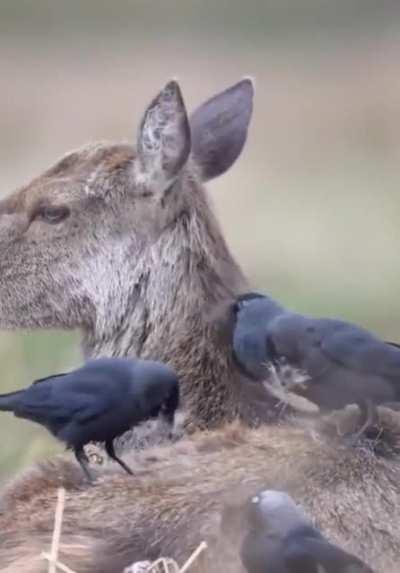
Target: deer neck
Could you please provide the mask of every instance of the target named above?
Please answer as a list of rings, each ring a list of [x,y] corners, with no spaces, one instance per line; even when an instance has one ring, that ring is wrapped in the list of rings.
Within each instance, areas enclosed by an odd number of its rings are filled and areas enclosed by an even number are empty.
[[[221,346],[216,339],[218,335],[212,323],[213,309],[246,289],[246,282],[240,269],[233,259],[210,211],[201,217],[197,211],[184,210],[171,227],[166,228],[154,243],[144,248],[140,257],[118,277],[113,277],[119,284],[114,297],[108,297],[107,306],[90,328],[85,329],[83,340],[84,353],[87,357],[110,356],[134,356],[166,361],[175,368],[182,381],[183,400],[196,417],[208,418],[209,402],[220,403],[219,415],[224,415],[224,404],[231,409],[235,394],[232,379],[231,353],[228,347]],[[125,263],[133,258],[124,257]]]
[[[262,421],[274,421],[279,412],[275,407],[278,401],[265,393],[260,386],[244,381],[233,361],[231,343],[232,326],[225,312],[236,295],[247,290],[248,285],[240,269],[231,256],[212,213],[205,202],[198,210],[183,210],[174,223],[164,230],[155,242],[145,247],[136,262],[127,267],[125,261],[135,261],[134,257],[125,254],[121,263],[120,275],[114,278],[120,287],[114,289],[115,295],[108,298],[107,305],[93,327],[85,332],[83,343],[86,356],[130,356],[160,360],[172,365],[179,376],[184,409],[195,427],[213,427],[239,416],[250,425]],[[117,265],[113,263],[114,275]]]

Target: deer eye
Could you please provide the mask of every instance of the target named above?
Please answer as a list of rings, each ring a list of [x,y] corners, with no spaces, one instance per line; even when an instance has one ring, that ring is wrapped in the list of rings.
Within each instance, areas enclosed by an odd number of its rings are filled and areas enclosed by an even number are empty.
[[[69,216],[70,212],[69,208],[65,206],[41,206],[36,212],[34,216],[35,220],[39,218],[45,222],[51,224],[58,224]]]

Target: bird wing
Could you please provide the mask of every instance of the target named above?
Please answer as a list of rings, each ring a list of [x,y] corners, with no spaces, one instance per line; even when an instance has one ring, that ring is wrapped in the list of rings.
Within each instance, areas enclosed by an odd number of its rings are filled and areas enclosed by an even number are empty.
[[[60,374],[52,375],[38,379],[32,382],[32,385],[40,384],[41,383],[50,380],[48,379],[52,379],[60,377],[60,378],[65,376],[69,374],[70,373],[58,373]]]
[[[393,344],[388,344],[375,337],[367,331],[355,326],[337,321],[330,321],[318,320],[314,322],[320,325],[321,334],[320,343],[320,348],[323,353],[331,359],[343,366],[351,369],[370,374],[395,378],[400,377],[400,348]]]
[[[79,423],[85,423],[92,419],[100,416],[106,411],[113,407],[113,402],[112,395],[100,392],[101,386],[98,388],[99,392],[93,392],[93,386],[87,388],[74,385],[71,387],[67,384],[60,386],[60,393],[58,392],[57,384],[52,387],[53,391],[47,402],[47,407],[50,415],[59,418],[73,419]]]
[[[108,410],[112,408],[112,403],[108,399],[108,397],[103,395],[94,397],[96,399],[88,399],[88,395],[82,394],[80,397],[78,394],[77,399],[79,400],[79,404],[77,404],[77,408],[74,414],[74,419],[78,422],[83,424],[89,421],[99,417],[103,414]]]
[[[356,557],[323,539],[308,537],[294,540],[288,544],[285,554],[285,563],[289,573],[374,573],[373,570]]]
[[[41,384],[33,385],[25,392],[18,409],[15,413],[16,416],[24,418],[47,425],[58,426],[67,422],[73,418],[78,422],[83,423],[102,414],[110,405],[107,396],[91,394],[87,392],[71,391],[67,385],[57,388],[58,384],[51,384],[49,376],[46,384],[46,379],[41,380]]]
[[[328,573],[325,571],[318,570],[318,564],[315,560],[315,557],[304,547],[303,543],[297,541],[290,544],[286,549],[284,556],[284,560],[286,567],[287,573]]]

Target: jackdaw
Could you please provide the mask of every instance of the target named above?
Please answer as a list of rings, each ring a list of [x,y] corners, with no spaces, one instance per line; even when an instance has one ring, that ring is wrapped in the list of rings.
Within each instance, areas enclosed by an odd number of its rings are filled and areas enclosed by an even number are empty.
[[[326,318],[313,318],[289,311],[270,297],[258,293],[250,292],[239,296],[233,306],[235,321],[233,336],[233,355],[240,369],[253,380],[265,381],[291,391],[317,404],[322,412],[342,408],[349,404],[358,404],[362,418],[362,425],[357,435],[357,439],[377,418],[376,404],[400,401],[400,349],[396,344],[384,342],[363,328],[344,321]]]
[[[240,554],[242,562],[248,573],[373,573],[372,569],[365,564],[358,558],[329,542],[313,525],[302,509],[286,492],[270,490],[264,490],[250,500],[246,508],[246,533],[242,543]]]
[[[175,371],[164,363],[147,360],[116,358],[100,358],[91,360],[76,370],[36,380],[32,385],[22,390],[6,394],[0,395],[0,410],[13,412],[15,416],[33,421],[46,427],[48,431],[67,445],[67,449],[72,449],[88,480],[93,481],[87,466],[88,460],[83,447],[90,442],[104,442],[106,453],[130,474],[134,472],[115,454],[113,440],[128,430],[142,422],[160,415],[169,425],[173,425],[175,412],[179,404],[179,385]]]

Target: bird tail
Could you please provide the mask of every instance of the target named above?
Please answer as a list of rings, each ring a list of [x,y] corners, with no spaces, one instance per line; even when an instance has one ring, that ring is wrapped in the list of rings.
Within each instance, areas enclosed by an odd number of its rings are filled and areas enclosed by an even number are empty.
[[[4,394],[0,394],[0,411],[14,411],[20,403],[20,398],[24,391],[22,390]]]

